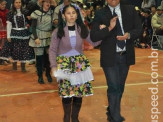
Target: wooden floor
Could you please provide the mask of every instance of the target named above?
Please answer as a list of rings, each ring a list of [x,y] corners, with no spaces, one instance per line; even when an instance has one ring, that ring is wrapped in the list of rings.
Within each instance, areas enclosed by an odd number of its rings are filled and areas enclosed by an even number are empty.
[[[55,78],[53,78],[53,82],[51,84],[47,82],[43,85],[37,84],[37,79],[36,70],[34,65],[27,65],[27,72],[23,74],[20,70],[20,64],[17,71],[12,71],[12,64],[5,64],[4,66],[0,65],[0,122],[62,122],[63,114],[61,99],[58,95],[57,90],[57,84]],[[121,114],[126,118],[126,122],[163,122],[163,115],[162,117],[163,109],[163,51],[160,51],[148,49],[136,49],[136,65],[130,67],[130,69],[126,84],[125,91],[122,99]],[[105,111],[106,113],[107,99],[106,92],[107,88],[105,78],[102,70],[99,64],[99,53],[100,53],[98,49],[94,49],[89,51],[85,51],[86,56],[89,58],[92,65],[92,70],[95,77],[95,81],[93,81],[94,92],[93,96],[83,98],[83,103],[79,118],[81,122],[107,122]],[[47,81],[45,76],[45,81]]]

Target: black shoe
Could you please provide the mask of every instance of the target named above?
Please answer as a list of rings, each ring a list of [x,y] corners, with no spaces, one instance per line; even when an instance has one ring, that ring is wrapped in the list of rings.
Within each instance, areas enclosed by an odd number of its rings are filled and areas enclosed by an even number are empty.
[[[125,121],[125,119],[122,115],[121,117],[121,121]]]
[[[17,70],[17,62],[13,62],[13,70]]]
[[[4,60],[0,59],[0,65],[4,65]]]
[[[26,68],[25,67],[25,63],[21,63],[21,71],[23,72],[27,72]]]
[[[50,74],[48,75],[46,75],[48,82],[51,83],[52,82],[52,78]]]
[[[106,111],[107,119],[107,120],[111,122],[113,119],[111,115],[109,107],[107,107],[107,113]]]
[[[38,79],[38,83],[43,84],[44,84],[44,81],[42,77],[39,77]]]

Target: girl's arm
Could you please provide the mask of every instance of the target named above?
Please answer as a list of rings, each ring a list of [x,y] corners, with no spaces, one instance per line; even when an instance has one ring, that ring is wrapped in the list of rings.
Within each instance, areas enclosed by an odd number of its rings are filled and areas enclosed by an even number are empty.
[[[11,37],[10,36],[12,27],[12,23],[9,21],[7,21],[7,38],[10,43],[11,41]]]
[[[52,34],[50,46],[49,50],[49,54],[50,66],[52,68],[56,68],[57,66],[57,62],[56,62],[58,47],[59,43],[59,39],[57,37],[57,33],[56,35],[57,31],[55,29],[53,33],[54,34]]]
[[[32,19],[32,24],[31,25],[32,29],[32,33],[34,37],[35,43],[37,45],[39,45],[41,43],[38,37],[36,29],[37,25],[37,19]]]
[[[101,41],[93,42],[91,41],[90,36],[90,32],[88,36],[86,39],[86,41],[90,43],[91,45],[95,47],[101,44]]]
[[[32,33],[34,37],[34,39],[37,39],[38,38],[36,30],[37,23],[37,19],[32,19],[32,24],[31,25],[32,29]]]

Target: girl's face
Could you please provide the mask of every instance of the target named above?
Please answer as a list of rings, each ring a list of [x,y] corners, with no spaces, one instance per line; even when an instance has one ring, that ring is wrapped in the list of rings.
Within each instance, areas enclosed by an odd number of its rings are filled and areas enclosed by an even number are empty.
[[[0,10],[5,10],[6,6],[6,2],[4,1],[0,3]]]
[[[14,5],[14,6],[16,9],[20,9],[22,4],[21,1],[22,0],[15,0]]]
[[[49,1],[47,0],[43,3],[43,7],[45,10],[49,10],[51,4],[50,0]]]
[[[65,19],[68,25],[69,26],[70,26],[74,25],[77,18],[77,14],[74,8],[72,7],[68,7],[63,15],[63,16]]]

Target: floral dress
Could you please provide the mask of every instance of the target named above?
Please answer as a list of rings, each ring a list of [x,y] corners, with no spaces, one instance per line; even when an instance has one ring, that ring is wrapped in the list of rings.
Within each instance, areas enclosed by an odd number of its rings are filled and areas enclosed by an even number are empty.
[[[59,94],[60,96],[65,98],[66,97],[73,97],[71,96],[80,97],[93,95],[92,83],[90,82],[93,80],[93,76],[91,70],[90,71],[90,66],[91,66],[89,61],[85,55],[81,54],[80,55],[72,56],[58,56],[57,59],[57,69],[65,72],[60,74],[64,77],[63,75],[65,74],[70,75],[77,75],[70,79],[75,81],[73,82],[78,82],[78,81],[80,82],[75,84],[71,82],[69,78],[65,76],[66,77],[61,79],[60,78],[58,87],[59,89]],[[81,83],[82,79],[90,79],[88,80],[83,80],[83,83]]]

